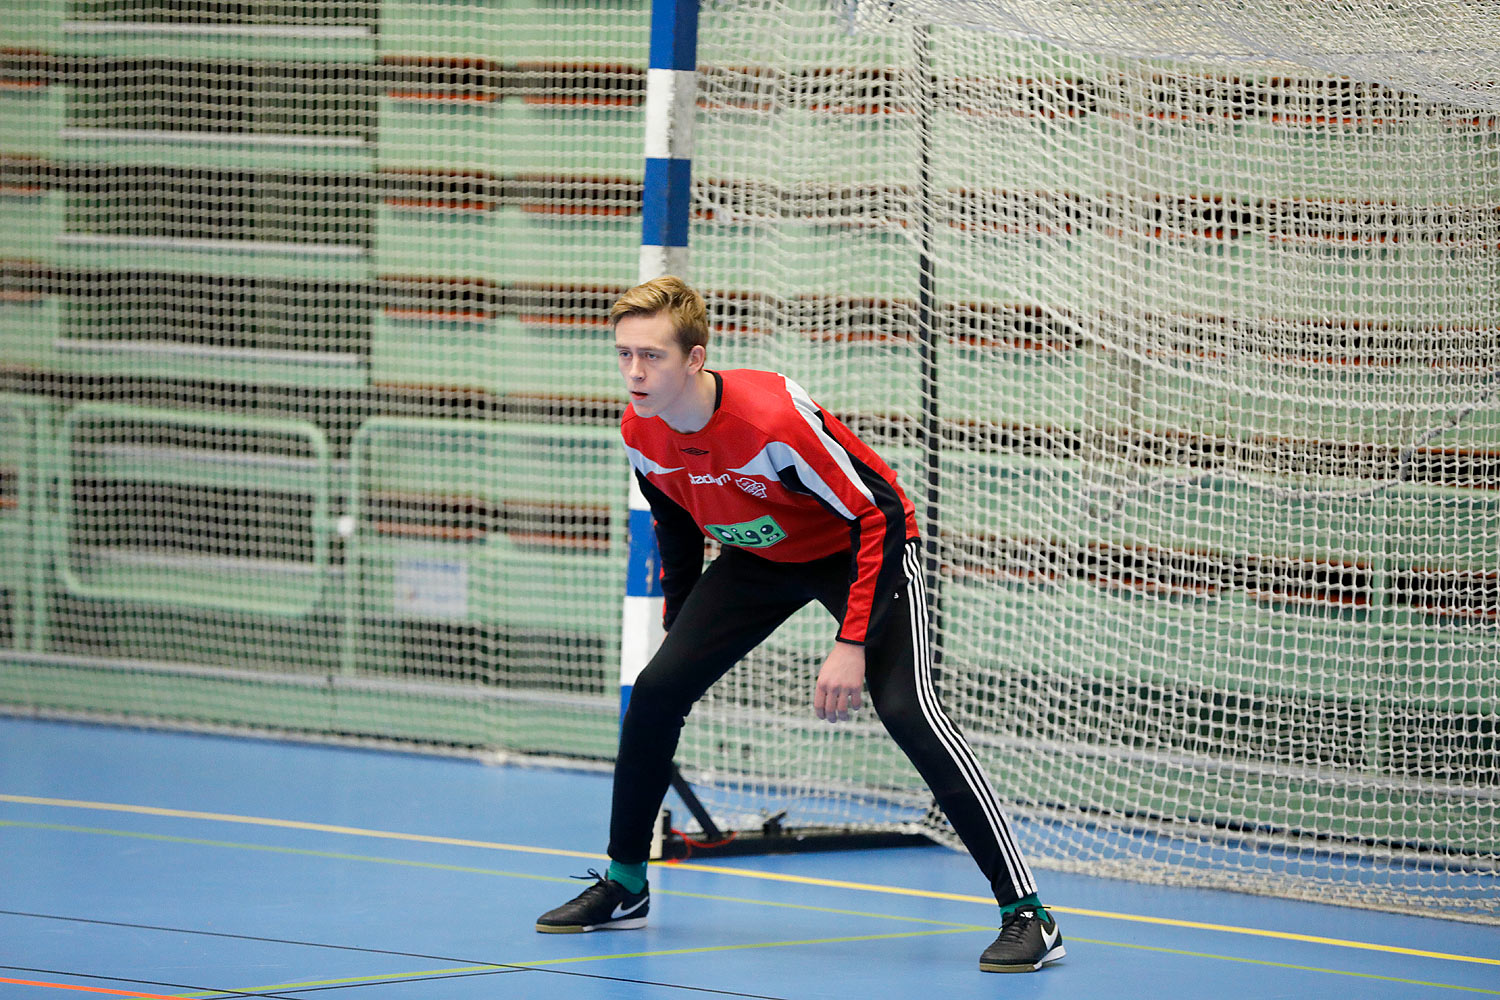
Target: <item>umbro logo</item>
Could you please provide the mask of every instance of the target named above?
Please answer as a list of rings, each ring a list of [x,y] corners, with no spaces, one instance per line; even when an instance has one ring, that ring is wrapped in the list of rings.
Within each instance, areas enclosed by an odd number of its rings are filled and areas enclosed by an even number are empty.
[[[696,456],[700,456],[710,454],[707,450],[691,447],[685,447],[680,449],[684,453]]]

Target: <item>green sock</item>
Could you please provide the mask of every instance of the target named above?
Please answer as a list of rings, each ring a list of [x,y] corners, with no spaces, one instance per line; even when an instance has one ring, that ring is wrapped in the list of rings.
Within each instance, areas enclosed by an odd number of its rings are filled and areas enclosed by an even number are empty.
[[[1033,907],[1041,919],[1047,922],[1051,920],[1050,916],[1042,906],[1037,893],[1032,893],[1014,902],[1000,907],[1001,920],[1020,909],[1026,907]]]
[[[620,884],[633,894],[641,893],[647,883],[647,863],[627,864],[612,860],[605,877]]]

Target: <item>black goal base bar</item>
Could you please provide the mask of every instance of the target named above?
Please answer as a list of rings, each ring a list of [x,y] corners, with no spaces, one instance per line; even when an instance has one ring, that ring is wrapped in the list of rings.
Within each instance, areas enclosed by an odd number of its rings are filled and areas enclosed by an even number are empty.
[[[672,786],[699,825],[701,839],[691,838],[672,828],[670,811],[662,811],[658,833],[653,844],[653,859],[672,860],[743,855],[926,846],[935,843],[928,836],[918,833],[850,827],[821,826],[793,827],[785,824],[785,811],[770,816],[756,829],[725,831],[718,827],[674,764]]]

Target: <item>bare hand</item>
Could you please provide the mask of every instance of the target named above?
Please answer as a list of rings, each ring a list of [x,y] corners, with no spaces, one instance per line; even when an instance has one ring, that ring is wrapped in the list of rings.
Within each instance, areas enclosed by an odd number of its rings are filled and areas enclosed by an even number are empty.
[[[833,723],[849,720],[852,712],[862,706],[862,689],[865,672],[865,651],[863,646],[836,641],[833,649],[825,660],[818,677],[814,701],[814,707],[818,718]]]

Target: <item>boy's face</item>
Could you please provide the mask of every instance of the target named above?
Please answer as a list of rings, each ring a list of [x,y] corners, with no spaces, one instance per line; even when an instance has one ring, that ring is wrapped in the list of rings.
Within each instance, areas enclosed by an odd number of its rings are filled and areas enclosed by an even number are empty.
[[[706,351],[700,345],[685,353],[679,344],[669,314],[662,312],[648,316],[634,315],[621,318],[615,326],[615,346],[618,365],[630,395],[631,404],[639,416],[646,418],[671,414],[674,408],[691,402],[688,389],[697,373],[702,370]]]

